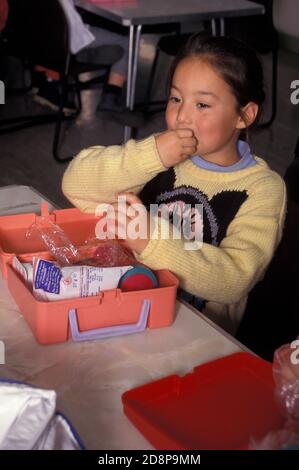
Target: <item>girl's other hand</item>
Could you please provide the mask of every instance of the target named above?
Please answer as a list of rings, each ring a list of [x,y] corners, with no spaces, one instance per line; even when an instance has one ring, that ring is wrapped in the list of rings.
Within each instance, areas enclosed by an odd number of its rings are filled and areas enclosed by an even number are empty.
[[[160,134],[155,138],[158,152],[161,160],[164,166],[168,168],[172,167],[188,158],[192,155],[196,153],[197,145],[197,141],[192,130],[187,128],[183,129],[169,130]]]
[[[140,199],[134,194],[126,192],[118,194],[118,202],[111,204],[112,212],[109,210],[105,219],[106,227],[106,237],[122,239],[126,241],[126,246],[131,250],[139,254],[146,248],[151,236],[151,220],[149,212],[148,212]]]

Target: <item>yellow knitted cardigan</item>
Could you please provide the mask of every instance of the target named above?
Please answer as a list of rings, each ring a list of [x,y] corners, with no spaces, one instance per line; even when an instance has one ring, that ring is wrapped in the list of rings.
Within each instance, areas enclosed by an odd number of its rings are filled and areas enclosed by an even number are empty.
[[[210,200],[215,196],[227,192],[241,192],[246,194],[246,198],[227,227],[223,238],[218,246],[204,242],[201,249],[187,252],[184,248],[184,240],[171,239],[165,240],[160,237],[163,219],[158,219],[153,237],[138,258],[142,262],[153,269],[168,268],[179,278],[181,288],[208,301],[203,312],[214,321],[232,333],[235,332],[245,307],[248,293],[262,276],[281,238],[285,212],[286,194],[284,182],[278,174],[270,170],[262,159],[255,157],[257,164],[248,168],[226,173],[211,171],[197,167],[190,159],[174,167],[175,180],[174,187],[190,187],[199,190]],[[160,159],[156,146],[154,135],[141,141],[131,140],[123,146],[93,147],[83,150],[71,163],[64,174],[62,188],[65,195],[72,203],[83,211],[93,213],[100,202],[115,202],[118,192],[128,191],[139,194],[146,184],[159,174],[166,171]]]

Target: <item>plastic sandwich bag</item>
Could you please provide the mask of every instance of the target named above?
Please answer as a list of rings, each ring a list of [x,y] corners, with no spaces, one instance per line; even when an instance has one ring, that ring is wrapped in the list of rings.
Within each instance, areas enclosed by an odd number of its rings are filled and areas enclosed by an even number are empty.
[[[109,267],[133,265],[137,263],[133,255],[123,244],[116,240],[100,240],[94,237],[87,240],[82,245],[78,247],[74,245],[60,226],[54,223],[47,218],[41,217],[39,220],[30,226],[26,234],[27,238],[39,237],[53,257],[61,266],[80,265],[85,265],[103,267]]]
[[[275,384],[275,399],[280,410],[285,419],[283,428],[271,431],[258,442],[253,440],[250,445],[250,449],[263,450],[290,449],[299,450],[299,336],[296,340],[289,344],[284,345],[275,351],[273,363],[273,376]]]
[[[0,450],[82,450],[83,446],[76,432],[71,425],[63,415],[56,412],[56,392],[52,390],[46,390],[35,388],[25,384],[19,383],[12,383],[4,380],[0,382]]]

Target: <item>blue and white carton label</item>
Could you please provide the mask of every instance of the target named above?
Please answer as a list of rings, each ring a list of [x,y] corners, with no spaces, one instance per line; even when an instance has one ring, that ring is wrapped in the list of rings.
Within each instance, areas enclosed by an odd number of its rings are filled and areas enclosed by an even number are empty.
[[[54,262],[37,258],[34,262],[33,291],[36,298],[43,301],[54,300],[59,300],[91,296],[97,295],[100,291],[118,288],[117,287],[120,279],[128,270],[132,269],[132,266],[110,267],[78,266],[74,266],[60,267]]]

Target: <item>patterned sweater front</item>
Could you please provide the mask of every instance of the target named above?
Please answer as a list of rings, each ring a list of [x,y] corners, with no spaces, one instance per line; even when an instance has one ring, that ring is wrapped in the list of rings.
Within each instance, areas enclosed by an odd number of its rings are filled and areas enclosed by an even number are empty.
[[[281,237],[285,211],[286,196],[285,185],[279,175],[269,169],[266,162],[255,156],[256,165],[237,171],[224,173],[203,169],[197,166],[189,159],[168,170],[163,166],[156,147],[155,138],[152,136],[142,141],[130,140],[125,146],[95,147],[84,150],[71,162],[63,178],[63,192],[72,203],[83,211],[93,213],[100,202],[115,202],[119,192],[129,191],[139,195],[148,209],[150,204],[165,204],[173,208],[176,204],[191,207],[201,203],[203,211],[203,243],[200,249],[192,251],[185,250],[185,241],[171,236],[167,240],[162,237],[164,218],[157,217],[151,240],[141,254],[136,257],[152,269],[168,268],[179,278],[181,289],[207,300],[204,313],[231,333],[235,332],[245,307],[248,293],[254,285],[262,276]]]

